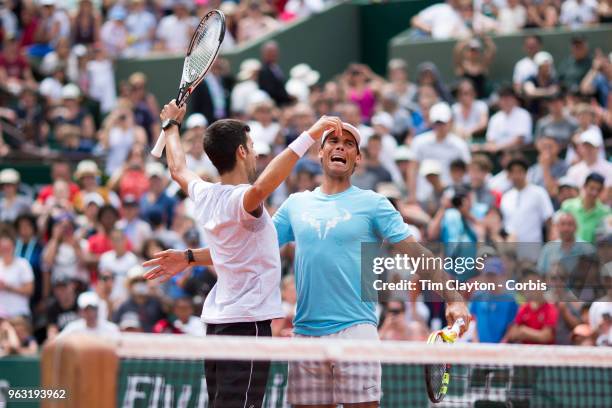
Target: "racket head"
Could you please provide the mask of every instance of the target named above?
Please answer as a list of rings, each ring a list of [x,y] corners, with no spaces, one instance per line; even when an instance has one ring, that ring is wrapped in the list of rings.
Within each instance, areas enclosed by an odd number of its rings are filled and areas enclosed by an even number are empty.
[[[448,390],[448,386],[450,382],[450,364],[429,364],[424,366],[425,381],[428,397],[432,403],[438,403],[443,400]],[[446,343],[442,335],[443,331],[441,330],[432,333],[426,342],[429,344]]]
[[[179,91],[176,100],[179,106],[185,104],[193,91],[201,82],[206,74],[210,69],[216,59],[225,34],[226,26],[224,14],[218,10],[211,10],[202,18],[195,31],[190,41],[184,61]]]

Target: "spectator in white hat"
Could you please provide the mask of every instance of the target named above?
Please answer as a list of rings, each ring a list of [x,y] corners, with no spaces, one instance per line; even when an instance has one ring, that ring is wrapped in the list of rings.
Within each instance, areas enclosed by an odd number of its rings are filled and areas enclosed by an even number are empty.
[[[544,103],[546,99],[551,97],[558,93],[560,89],[559,84],[554,71],[554,61],[552,55],[545,51],[540,51],[534,57],[534,61],[537,67],[537,73],[527,79],[523,86],[523,91],[528,103],[529,111],[537,117],[541,116],[544,112]]]
[[[250,135],[254,143],[261,142],[270,145],[275,145],[281,129],[279,123],[275,120],[276,112],[274,102],[268,96],[266,98],[251,104],[248,108],[248,114],[251,120],[247,122],[250,129]]]
[[[77,166],[74,176],[80,187],[80,191],[75,197],[74,203],[75,207],[78,211],[82,211],[85,207],[84,199],[87,194],[92,193],[97,193],[103,198],[104,202],[103,204],[110,204],[115,207],[119,207],[120,201],[117,195],[106,187],[101,185],[99,181],[101,174],[97,164],[92,160],[82,160]]]
[[[408,74],[408,65],[405,60],[399,58],[395,58],[390,60],[387,66],[388,79],[392,90],[397,97],[397,102],[402,109],[413,109],[414,107],[418,89],[416,85],[413,82],[409,81]]]
[[[258,75],[261,68],[261,62],[256,59],[245,59],[240,65],[240,70],[236,78],[240,81],[232,90],[231,95],[231,107],[234,114],[239,116],[241,115],[245,115],[248,107],[250,97],[259,90],[258,79]]]
[[[409,197],[412,202],[417,200],[416,192],[417,179],[419,164],[423,161],[429,159],[438,161],[441,167],[440,176],[443,184],[448,184],[450,180],[450,163],[456,159],[460,159],[467,163],[470,163],[470,152],[467,143],[462,139],[451,132],[452,120],[452,111],[446,102],[439,102],[431,107],[429,114],[429,120],[434,129],[417,137],[413,142],[411,148],[417,158],[418,162],[413,162],[409,170],[408,183]]]
[[[77,85],[70,83],[63,86],[61,93],[62,100],[61,105],[51,112],[51,120],[57,127],[62,125],[67,124],[79,127],[81,142],[85,140],[94,141],[95,131],[95,126],[93,118],[89,111],[81,105],[81,91]],[[93,142],[89,147],[93,150]]]
[[[205,152],[203,146],[203,141],[204,133],[208,125],[208,121],[204,115],[200,113],[192,113],[187,119],[185,123],[186,132],[183,137],[186,162],[188,168],[198,174],[205,174],[211,177],[216,177],[218,172]]]
[[[437,160],[433,159],[426,159],[421,162],[419,169],[419,176],[428,184],[426,191],[420,192],[419,197],[423,197],[419,201],[422,208],[431,216],[435,215],[436,210],[440,208],[441,201],[445,190],[446,190],[447,184],[442,181],[442,173],[443,171],[441,163]]]
[[[299,102],[308,103],[310,94],[310,89],[320,80],[320,73],[314,70],[307,64],[302,63],[292,67],[289,73],[290,78],[285,85],[286,90],[288,94],[296,98]]]
[[[0,198],[0,222],[6,222],[11,223],[20,215],[29,212],[30,208],[32,204],[32,200],[22,195],[17,194],[20,182],[20,175],[15,169],[7,168],[0,171],[0,184],[2,192],[2,198]]]
[[[81,318],[70,323],[60,332],[59,337],[64,337],[70,334],[78,333],[79,334],[89,334],[97,336],[107,336],[114,337],[119,334],[119,329],[116,324],[100,318],[99,314],[99,310],[101,306],[101,301],[97,294],[93,292],[84,292],[79,295],[77,302]]]
[[[588,175],[594,172],[598,173],[605,178],[605,186],[608,190],[612,185],[612,164],[604,158],[600,157],[600,150],[603,145],[603,139],[600,131],[593,129],[588,129],[580,134],[578,138],[578,144],[577,148],[582,160],[570,167],[567,173],[567,177],[580,186],[583,185]]]
[[[157,23],[155,16],[151,12],[147,10],[144,0],[128,0],[129,10],[125,23],[130,39],[128,47],[126,50],[126,55],[131,56],[141,56],[147,54],[152,49],[155,36],[155,30]]]

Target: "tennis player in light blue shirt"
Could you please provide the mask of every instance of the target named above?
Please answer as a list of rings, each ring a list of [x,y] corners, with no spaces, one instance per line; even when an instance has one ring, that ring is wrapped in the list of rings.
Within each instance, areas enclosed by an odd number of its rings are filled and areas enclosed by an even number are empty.
[[[400,214],[385,197],[369,190],[363,190],[351,185],[350,178],[361,157],[359,150],[360,137],[359,130],[344,122],[342,134],[333,133],[323,138],[319,154],[323,170],[323,183],[314,190],[291,195],[275,214],[273,219],[281,246],[289,242],[296,242],[295,269],[297,300],[297,309],[294,321],[294,334],[298,337],[319,337],[349,339],[378,340],[375,303],[362,300],[361,243],[393,243],[397,252],[416,257],[428,252],[416,242]],[[381,364],[363,363],[290,362],[287,401],[296,406],[341,404],[345,407],[378,407],[381,395]],[[448,303],[447,315],[451,325],[458,317],[469,323],[469,312],[462,301]],[[431,280],[447,280],[443,271],[427,271]],[[458,293],[446,293],[446,298],[460,299]],[[314,388],[317,392],[303,392]]]
[[[409,228],[387,198],[368,190],[350,186],[347,190],[334,194],[324,194],[321,188],[291,195],[274,215],[273,219],[281,246],[292,241],[296,242],[295,263],[295,275],[298,298],[296,315],[294,321],[294,332],[301,335],[316,336],[328,335],[358,324],[378,325],[374,302],[361,301],[361,274],[360,259],[362,242],[380,242],[384,239],[391,243],[401,242],[410,235]]]

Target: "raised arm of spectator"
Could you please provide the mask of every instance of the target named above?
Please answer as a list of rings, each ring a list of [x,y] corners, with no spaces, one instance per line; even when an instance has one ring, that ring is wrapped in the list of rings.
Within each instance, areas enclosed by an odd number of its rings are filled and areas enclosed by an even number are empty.
[[[484,61],[484,66],[487,71],[493,60],[497,52],[497,48],[491,37],[487,35],[483,35],[482,38],[485,46],[483,55]]]
[[[425,33],[431,35],[431,27],[423,21],[421,17],[417,14],[411,20],[411,26],[414,28],[424,32]]]
[[[587,73],[582,80],[580,84],[580,90],[582,94],[593,95],[596,91],[594,85],[595,80],[602,67],[605,62],[605,57],[600,48],[596,49],[591,68]]]
[[[459,40],[453,49],[453,61],[455,68],[454,70],[456,75],[459,76],[463,75],[464,72],[462,64],[464,52],[468,44],[468,40]]]

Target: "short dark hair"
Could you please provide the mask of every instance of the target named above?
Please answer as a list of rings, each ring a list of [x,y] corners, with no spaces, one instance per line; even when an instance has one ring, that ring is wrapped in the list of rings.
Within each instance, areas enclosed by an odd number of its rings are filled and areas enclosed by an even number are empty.
[[[489,157],[483,154],[475,154],[472,158],[471,165],[479,168],[479,169],[488,173],[492,171],[493,167],[493,166]]]
[[[109,204],[104,204],[98,211],[97,218],[98,222],[101,222],[103,217],[106,212],[108,212],[112,213],[115,217],[115,218],[119,219],[120,217],[119,211],[113,206]]]
[[[537,35],[529,35],[524,38],[524,41],[527,41],[529,39],[535,39],[540,45],[542,44],[542,40],[541,36]]]
[[[236,164],[236,151],[240,145],[247,148],[247,133],[251,130],[245,122],[232,119],[224,119],[215,122],[207,128],[203,141],[203,146],[206,153],[220,174],[223,174],[233,170]]]
[[[516,98],[517,98],[517,96],[514,90],[511,86],[507,85],[506,85],[499,89],[499,91],[498,94],[500,98],[502,97],[506,97],[510,96]]]
[[[461,159],[456,159],[452,161],[449,166],[450,168],[450,170],[460,170],[465,171],[467,170],[467,166],[465,162]]]
[[[33,214],[29,213],[23,213],[25,214],[20,214],[15,220],[13,224],[14,229],[17,230],[19,229],[19,225],[23,222],[26,222],[30,224],[34,232],[34,236],[38,234],[38,229],[37,220],[35,216]]]
[[[506,171],[510,171],[514,166],[518,166],[522,167],[525,171],[527,171],[529,167],[529,165],[527,161],[524,157],[520,156],[516,156],[511,159],[506,166]]]
[[[586,186],[589,182],[595,182],[600,184],[603,186],[605,183],[605,177],[600,174],[596,172],[592,172],[586,177],[584,185]]]

